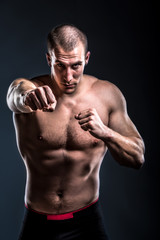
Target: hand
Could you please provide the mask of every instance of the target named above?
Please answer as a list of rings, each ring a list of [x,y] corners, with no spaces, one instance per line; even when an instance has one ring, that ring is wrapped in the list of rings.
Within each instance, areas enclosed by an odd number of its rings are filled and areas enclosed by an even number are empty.
[[[57,103],[54,95],[52,91],[49,86],[45,85],[44,86],[36,88],[24,94],[24,103],[25,105],[30,107],[33,111],[39,110],[48,111],[54,111]]]
[[[91,135],[92,135],[97,138],[102,139],[104,137],[106,130],[107,127],[104,125],[96,110],[97,109],[92,108],[80,112],[79,114],[75,115],[75,118],[80,121],[78,121],[78,122],[83,130],[85,131],[89,131]]]

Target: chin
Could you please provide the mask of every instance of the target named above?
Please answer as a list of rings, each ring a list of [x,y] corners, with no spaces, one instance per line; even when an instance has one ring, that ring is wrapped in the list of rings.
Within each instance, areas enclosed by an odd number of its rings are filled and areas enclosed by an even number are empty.
[[[77,90],[75,89],[66,89],[65,88],[64,93],[69,94],[71,94],[75,92]]]

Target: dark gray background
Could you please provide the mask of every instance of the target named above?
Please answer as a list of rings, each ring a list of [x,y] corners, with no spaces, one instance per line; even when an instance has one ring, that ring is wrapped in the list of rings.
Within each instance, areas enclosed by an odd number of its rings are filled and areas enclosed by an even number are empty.
[[[106,79],[114,83],[120,88],[127,100],[128,106],[128,113],[140,132],[146,144],[145,165],[139,171],[119,166],[108,153],[105,158],[101,170],[101,193],[100,198],[104,214],[104,219],[106,223],[111,240],[144,240],[159,239],[156,218],[159,205],[158,192],[158,177],[159,169],[158,158],[159,154],[158,137],[158,98],[156,82],[158,75],[156,71],[156,26],[157,22],[156,13],[156,8],[153,1],[97,1],[93,2],[77,1],[18,1],[0,0],[0,78],[1,128],[0,190],[0,240],[16,240],[23,215],[24,204],[25,169],[17,149],[14,129],[12,119],[12,114],[6,105],[6,94],[9,84],[17,77],[28,77],[49,73],[49,69],[45,59],[46,46],[45,41],[48,31],[54,26],[60,23],[73,23],[82,29],[88,36],[91,55],[90,61],[85,72],[101,79]]]

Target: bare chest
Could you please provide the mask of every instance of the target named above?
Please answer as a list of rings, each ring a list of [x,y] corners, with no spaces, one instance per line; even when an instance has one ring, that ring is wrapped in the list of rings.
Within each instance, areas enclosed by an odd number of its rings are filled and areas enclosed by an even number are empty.
[[[76,102],[65,104],[61,104],[57,106],[55,112],[51,113],[40,113],[37,117],[40,135],[50,144],[57,148],[63,147],[69,150],[72,149],[84,149],[89,146],[98,143],[98,139],[96,139],[87,131],[83,130],[75,117],[76,114],[89,108],[95,108],[104,124],[107,125],[108,123],[108,112],[100,101],[92,101],[88,100],[86,101]]]
[[[74,101],[62,103],[58,103],[55,112],[45,112],[39,111],[35,113],[27,115],[25,118],[20,121],[18,125],[21,126],[19,130],[21,132],[20,136],[24,139],[29,138],[32,143],[34,138],[36,144],[36,141],[38,145],[46,146],[51,149],[58,149],[63,148],[69,150],[80,150],[92,147],[98,145],[101,141],[93,137],[90,133],[83,130],[80,126],[77,119],[75,119],[75,115],[82,111],[83,111],[89,108],[95,108],[104,124],[107,125],[108,123],[108,111],[101,101],[97,99],[94,100],[85,98],[81,101]]]

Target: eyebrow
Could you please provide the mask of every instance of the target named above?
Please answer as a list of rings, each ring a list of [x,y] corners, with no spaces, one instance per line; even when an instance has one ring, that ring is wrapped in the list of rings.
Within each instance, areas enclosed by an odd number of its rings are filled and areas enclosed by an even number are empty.
[[[78,61],[73,63],[70,65],[82,64],[82,61]],[[65,65],[65,63],[59,60],[54,61],[57,63],[61,63],[61,64]]]

